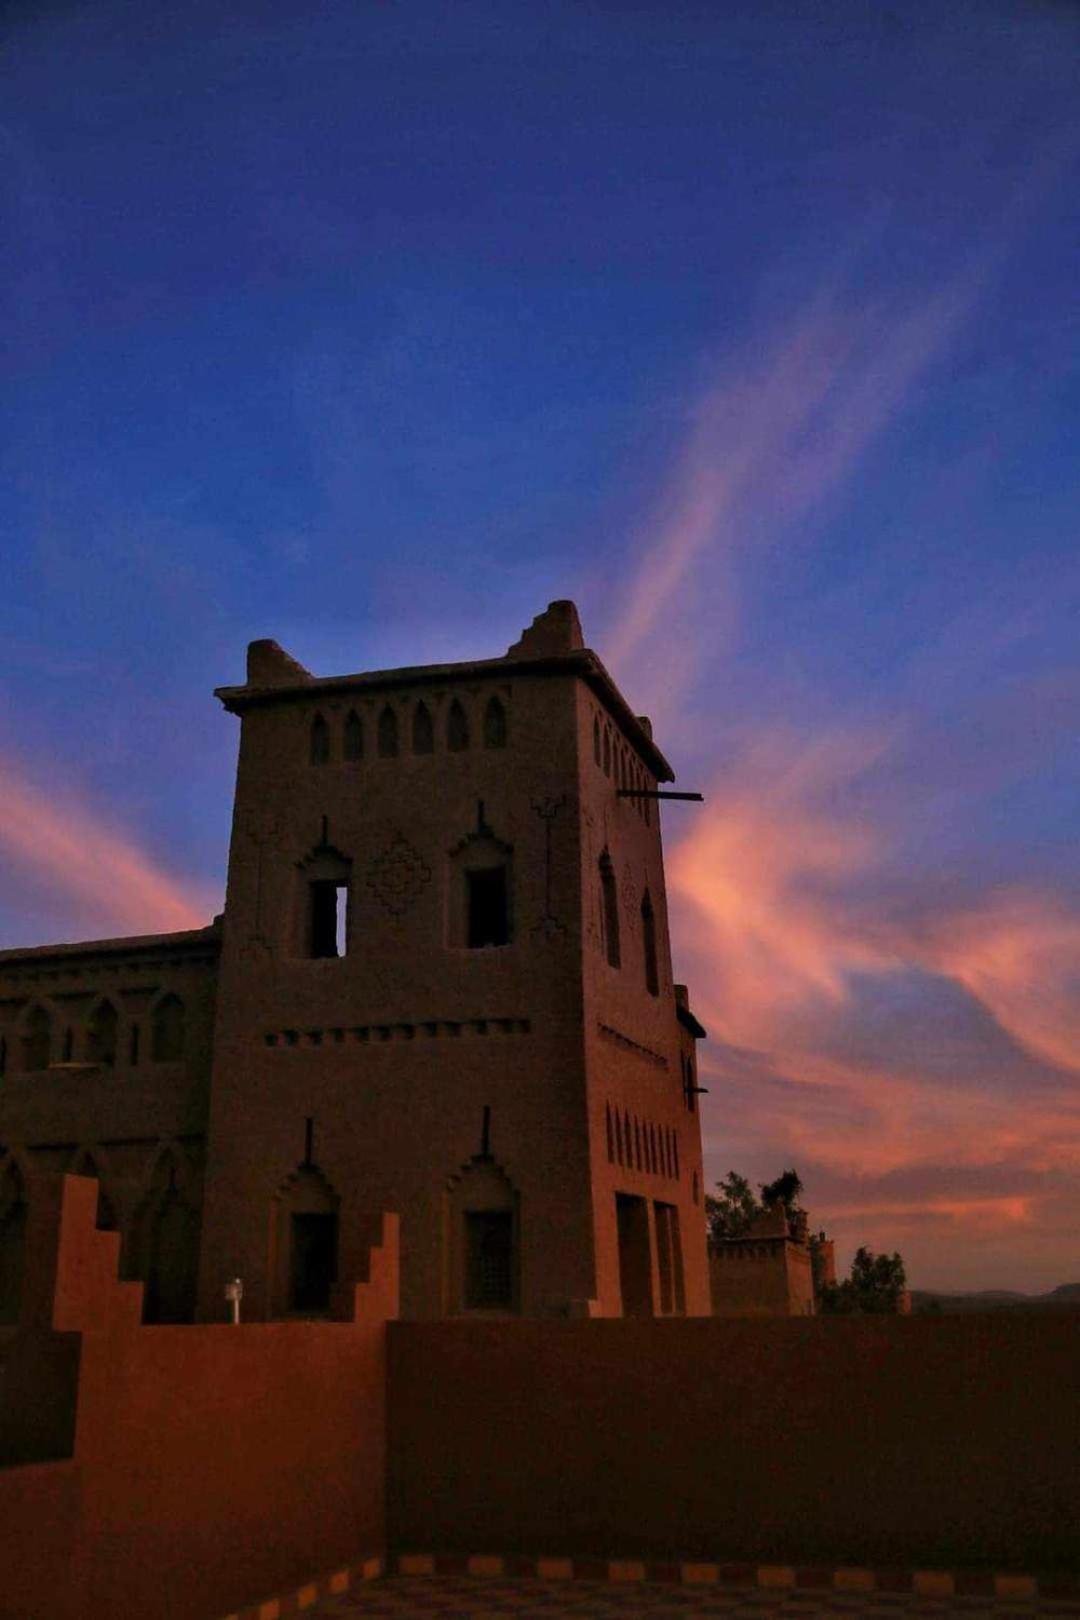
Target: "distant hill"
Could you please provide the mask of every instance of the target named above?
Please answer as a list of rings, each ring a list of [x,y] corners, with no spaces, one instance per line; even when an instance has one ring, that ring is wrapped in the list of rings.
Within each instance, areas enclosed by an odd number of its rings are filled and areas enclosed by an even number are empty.
[[[949,1313],[989,1311],[1039,1311],[1049,1309],[1080,1309],[1080,1283],[1070,1283],[1059,1286],[1044,1294],[1032,1295],[1006,1290],[987,1290],[968,1293],[948,1294],[922,1290],[911,1290],[912,1313]]]

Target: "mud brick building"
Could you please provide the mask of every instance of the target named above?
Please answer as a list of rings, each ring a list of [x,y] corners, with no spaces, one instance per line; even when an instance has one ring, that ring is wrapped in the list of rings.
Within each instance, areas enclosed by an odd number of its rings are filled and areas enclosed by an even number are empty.
[[[656,789],[674,776],[643,718],[634,716],[595,653],[585,648],[573,603],[553,603],[501,658],[316,679],[271,641],[250,645],[246,683],[217,692],[241,730],[225,913],[198,932],[0,952],[0,1322],[17,1318],[27,1214],[39,1172],[73,1169],[100,1179],[99,1225],[120,1231],[123,1275],[144,1280],[147,1320],[222,1319],[226,1280],[242,1278],[246,1318],[333,1315],[360,1274],[384,1210],[400,1215],[402,1315],[704,1315],[710,1311],[694,1049],[702,1032],[672,971]]]

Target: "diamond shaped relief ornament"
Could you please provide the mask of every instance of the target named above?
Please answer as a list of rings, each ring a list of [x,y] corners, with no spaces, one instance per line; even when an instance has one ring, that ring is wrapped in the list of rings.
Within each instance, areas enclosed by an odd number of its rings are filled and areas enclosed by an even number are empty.
[[[366,872],[366,883],[376,898],[392,916],[402,915],[424,889],[431,878],[431,870],[419,853],[399,831],[393,837],[388,847],[369,862]]]

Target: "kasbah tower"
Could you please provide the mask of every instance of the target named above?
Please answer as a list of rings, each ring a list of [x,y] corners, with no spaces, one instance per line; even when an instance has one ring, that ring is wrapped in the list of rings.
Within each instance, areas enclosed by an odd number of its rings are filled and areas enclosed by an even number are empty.
[[[200,1320],[222,1320],[225,1282],[242,1278],[245,1319],[336,1314],[364,1269],[383,1209],[401,1215],[401,1315],[412,1318],[470,1315],[706,1315],[710,1311],[695,1054],[701,1030],[672,974],[657,788],[674,777],[644,718],[633,714],[595,653],[585,648],[575,605],[557,601],[498,659],[315,679],[271,640],[251,643],[245,684],[217,692],[241,729],[224,919],[202,933],[82,947],[67,994],[96,1029],[64,1033],[89,1083],[118,1086],[140,1046],[108,1009],[111,1049],[103,1051],[94,963],[108,969],[121,1020],[155,1016],[152,964],[188,950],[217,953],[203,997],[205,1034],[189,1042],[186,1160],[202,1167],[184,1190],[189,1217],[178,1220],[174,1166],[145,1150],[147,1187],[124,1194],[132,1229],[122,1232],[125,1273],[147,1281],[148,1313],[178,1319],[186,1274]],[[77,1135],[95,1167],[119,1155],[87,1119],[50,1118],[51,1073],[11,1074],[32,1043],[11,1028],[10,1086],[0,1088],[0,1137],[31,1166],[36,1142]],[[52,958],[41,950],[0,956],[0,986],[14,1017],[36,1019],[40,1072]],[[163,1130],[151,1097],[158,1029],[145,1034],[135,1098],[146,1098],[148,1141]],[[111,1109],[111,1131],[134,1143],[141,1122]],[[19,1110],[20,1082],[34,1082],[34,1107]],[[179,998],[165,998],[176,1046]]]

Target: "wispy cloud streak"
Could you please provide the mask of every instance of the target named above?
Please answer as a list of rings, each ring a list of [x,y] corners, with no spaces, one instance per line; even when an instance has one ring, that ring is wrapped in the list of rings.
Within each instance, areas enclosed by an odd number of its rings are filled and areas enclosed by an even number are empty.
[[[129,836],[107,825],[98,814],[70,798],[62,799],[31,781],[14,761],[0,757],[0,849],[16,881],[39,889],[68,906],[82,925],[101,935],[180,930],[204,926],[211,919],[215,897],[169,875]]]
[[[641,560],[605,641],[609,658],[618,670],[631,665],[660,626],[670,630],[673,604],[691,586],[695,569],[704,564],[713,576],[750,543],[760,543],[804,520],[839,491],[865,453],[899,419],[923,376],[944,356],[974,306],[988,271],[980,261],[940,287],[886,298],[857,293],[837,282],[823,283],[795,315],[767,333],[758,333],[727,363],[694,412],[684,451],[650,528]]]

